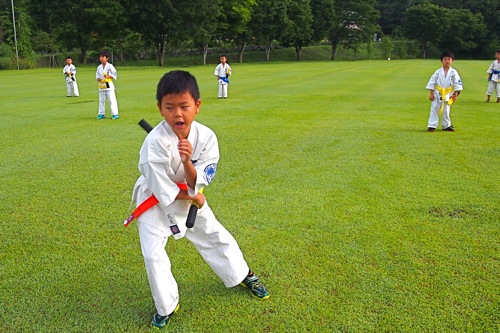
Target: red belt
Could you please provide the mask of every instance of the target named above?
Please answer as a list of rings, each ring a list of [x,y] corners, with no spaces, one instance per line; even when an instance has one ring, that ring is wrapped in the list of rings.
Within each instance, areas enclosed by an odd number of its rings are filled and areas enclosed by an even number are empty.
[[[127,227],[132,221],[140,216],[140,215],[154,206],[159,202],[157,198],[153,195],[152,195],[138,206],[136,208],[128,218],[123,222],[124,227]],[[181,184],[177,184],[178,187],[182,190],[188,190],[187,184],[183,183]]]

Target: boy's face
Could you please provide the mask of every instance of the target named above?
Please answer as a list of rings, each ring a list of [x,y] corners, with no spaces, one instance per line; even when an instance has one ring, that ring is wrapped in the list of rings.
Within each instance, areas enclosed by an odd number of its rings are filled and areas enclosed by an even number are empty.
[[[449,57],[443,57],[443,59],[441,61],[443,65],[443,67],[448,68],[450,67],[453,62],[453,58]]]
[[[495,54],[495,58],[499,61],[500,61],[500,52],[496,52]]]
[[[101,56],[99,58],[101,63],[103,64],[107,63],[108,59],[109,58],[103,55],[99,55]]]
[[[221,58],[220,56],[220,62],[224,64],[225,62],[226,64],[226,59],[227,61],[226,57],[222,56]]]
[[[184,139],[188,137],[190,131],[191,125],[199,111],[201,103],[201,99],[195,101],[191,94],[188,92],[180,94],[171,94],[163,96],[161,102],[157,104],[160,113],[168,124],[180,139]]]
[[[67,65],[71,65],[72,63],[72,59],[68,58],[67,60],[66,58],[66,63]]]

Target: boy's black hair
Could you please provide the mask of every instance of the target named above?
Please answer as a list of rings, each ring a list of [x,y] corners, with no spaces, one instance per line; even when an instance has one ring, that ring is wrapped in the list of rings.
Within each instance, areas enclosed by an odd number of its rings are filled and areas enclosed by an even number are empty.
[[[110,56],[110,54],[108,50],[103,50],[99,53],[99,57],[101,56],[105,56],[107,58],[111,57]]]
[[[494,52],[496,53],[500,53],[500,49],[499,49]]]
[[[67,56],[66,59],[67,61],[67,59],[71,59],[72,61],[72,57],[71,56]]]
[[[441,55],[440,60],[443,60],[443,58],[448,57],[454,60],[455,56],[453,52],[450,50],[445,50]]]
[[[196,103],[200,98],[200,94],[198,85],[195,77],[186,71],[176,70],[167,73],[161,78],[158,84],[156,98],[158,103],[161,103],[163,97],[170,94],[179,95],[185,93],[189,93],[193,98]]]

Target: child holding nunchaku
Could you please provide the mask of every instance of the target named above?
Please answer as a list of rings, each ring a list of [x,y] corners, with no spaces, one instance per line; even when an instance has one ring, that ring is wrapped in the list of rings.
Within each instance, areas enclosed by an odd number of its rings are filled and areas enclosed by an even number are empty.
[[[171,71],[163,76],[157,87],[157,107],[164,120],[149,132],[140,150],[139,170],[141,174],[134,187],[133,200],[140,208],[143,202],[151,201],[142,208],[149,208],[126,220],[124,226],[137,217],[140,242],[151,291],[157,312],[151,318],[151,325],[156,328],[164,328],[172,316],[179,308],[179,297],[178,286],[171,270],[171,263],[165,248],[168,239],[172,236],[176,239],[187,238],[196,248],[205,261],[228,288],[241,284],[249,289],[253,295],[261,299],[269,299],[269,293],[257,276],[250,269],[235,239],[216,218],[200,190],[211,183],[215,175],[219,158],[218,139],[212,130],[194,120],[200,109],[201,102],[199,90],[196,80],[190,73],[183,71]],[[187,228],[185,222],[192,201],[199,207],[196,217],[196,222],[193,228]]]

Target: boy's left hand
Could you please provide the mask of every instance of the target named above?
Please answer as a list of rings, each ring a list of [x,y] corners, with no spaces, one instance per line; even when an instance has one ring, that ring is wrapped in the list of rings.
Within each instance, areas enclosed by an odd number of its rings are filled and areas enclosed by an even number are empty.
[[[197,193],[193,200],[197,206],[199,208],[200,208],[204,205],[205,201],[205,196],[201,193]]]

